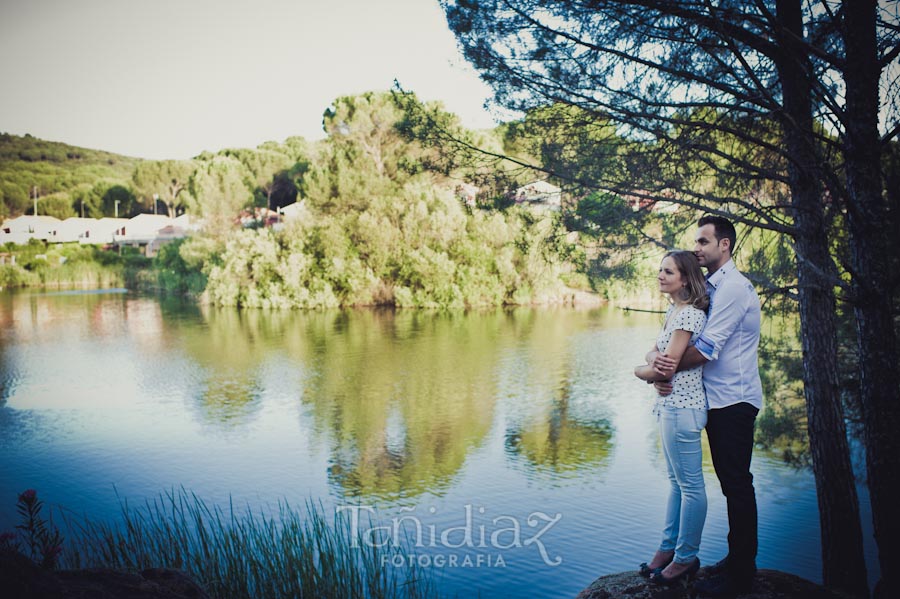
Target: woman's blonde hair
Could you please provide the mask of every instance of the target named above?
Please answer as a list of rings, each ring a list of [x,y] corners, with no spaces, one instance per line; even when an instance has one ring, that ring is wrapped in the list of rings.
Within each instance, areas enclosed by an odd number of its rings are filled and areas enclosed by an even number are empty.
[[[696,256],[692,252],[685,250],[674,250],[666,253],[663,259],[669,257],[673,259],[685,285],[680,292],[680,299],[701,310],[706,310],[709,304],[709,299],[706,288],[706,281]]]

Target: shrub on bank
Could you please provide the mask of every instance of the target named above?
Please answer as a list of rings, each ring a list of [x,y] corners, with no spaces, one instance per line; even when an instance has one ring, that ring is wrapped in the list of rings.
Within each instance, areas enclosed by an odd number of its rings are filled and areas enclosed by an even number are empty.
[[[563,248],[564,231],[555,215],[536,217],[521,210],[511,210],[506,213],[464,212],[457,200],[436,190],[430,198],[411,203],[407,212],[400,211],[392,201],[374,199],[366,212],[329,215],[294,224],[283,231],[257,230],[238,231],[228,239],[221,254],[206,262],[208,278],[206,293],[208,300],[216,305],[261,308],[322,308],[370,305],[391,305],[399,307],[456,308],[539,302],[563,289],[562,274],[574,270]]]
[[[133,256],[123,255],[97,247],[75,243],[59,244],[47,244],[33,239],[30,243],[20,246],[6,246],[7,253],[15,259],[15,265],[11,263],[0,265],[0,287],[8,288],[21,287],[51,287],[62,288],[69,287],[102,288],[126,286],[129,275],[128,271],[145,267],[146,259],[142,257],[136,262]]]

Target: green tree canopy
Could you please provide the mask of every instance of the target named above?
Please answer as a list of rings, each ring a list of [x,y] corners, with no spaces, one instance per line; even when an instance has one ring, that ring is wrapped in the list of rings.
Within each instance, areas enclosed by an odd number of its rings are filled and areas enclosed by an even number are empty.
[[[156,208],[156,198],[162,200],[169,216],[174,217],[178,208],[182,208],[186,203],[189,181],[196,167],[193,160],[159,160],[139,163],[135,169],[132,178],[133,189],[143,204]]]
[[[252,204],[253,198],[251,190],[247,184],[249,173],[246,167],[234,157],[218,155],[209,160],[198,161],[190,180],[189,194],[191,199],[190,205],[203,220],[206,231],[213,236],[220,236],[233,227],[240,210]]]
[[[220,154],[231,157],[240,162],[248,174],[248,185],[259,198],[258,203],[268,208],[273,209],[272,198],[274,192],[291,180],[287,175],[297,162],[290,154],[283,152],[283,148],[273,142],[262,145],[259,149],[248,149],[226,150]]]

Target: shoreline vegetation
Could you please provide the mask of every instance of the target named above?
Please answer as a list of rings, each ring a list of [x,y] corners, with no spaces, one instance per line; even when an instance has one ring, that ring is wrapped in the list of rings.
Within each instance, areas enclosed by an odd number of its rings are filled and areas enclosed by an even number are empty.
[[[153,568],[183,571],[215,599],[279,599],[285,597],[365,597],[373,599],[422,599],[440,596],[429,573],[418,567],[415,560],[391,560],[396,555],[409,555],[410,549],[378,539],[364,539],[362,528],[354,533],[349,517],[339,512],[329,519],[324,506],[309,499],[301,510],[281,501],[270,513],[247,506],[244,510],[230,502],[227,509],[211,506],[183,488],[161,494],[136,508],[121,500],[120,518],[113,522],[93,520],[88,515],[78,516],[57,507],[63,519],[66,538],[41,513],[43,504],[32,489],[20,494],[17,509],[22,517],[17,533],[4,532],[0,541],[0,554],[20,553],[48,572],[58,569],[77,570],[100,568],[134,573]]]
[[[454,309],[530,305],[597,306],[606,300],[588,286],[585,277],[561,275],[549,264],[547,269],[553,276],[538,272],[527,282],[520,273],[513,274],[505,286],[498,276],[486,276],[474,289],[466,287],[465,275],[440,279],[438,273],[415,272],[404,281],[374,281],[363,272],[358,280],[340,283],[331,272],[308,273],[309,281],[290,281],[291,273],[283,274],[280,270],[302,257],[278,246],[284,242],[278,233],[252,231],[246,235],[238,234],[237,241],[222,252],[222,261],[205,266],[188,265],[182,255],[182,247],[196,259],[197,248],[209,248],[210,255],[217,253],[216,243],[201,237],[180,240],[164,248],[158,257],[148,258],[127,247],[121,252],[73,243],[61,244],[32,243],[26,246],[4,247],[5,263],[0,263],[0,291],[17,289],[80,290],[123,288],[134,292],[178,296],[200,303],[242,308],[301,309],[378,307]],[[235,276],[234,270],[250,272]],[[261,264],[268,256],[270,264]],[[450,270],[465,270],[458,266]]]
[[[281,500],[274,509],[236,509],[231,499],[227,509],[211,506],[182,487],[159,495],[137,508],[120,499],[120,518],[115,521],[98,521],[57,508],[68,536],[64,539],[50,517],[45,519],[42,513],[44,505],[32,488],[20,494],[17,509],[22,519],[15,532],[5,531],[0,534],[0,584],[23,599],[82,593],[86,589],[98,596],[118,596],[130,590],[144,597],[213,597],[217,599],[280,599],[284,597],[365,597],[371,599],[434,599],[442,597],[433,573],[419,566],[402,536],[396,546],[392,536],[367,537],[366,531],[379,531],[378,523],[370,519],[354,527],[350,517],[337,511],[330,520],[323,505],[309,499],[300,510]],[[690,595],[688,586],[674,590],[650,583],[635,571],[602,574],[581,591],[576,599],[627,595],[647,599]],[[802,596],[844,597],[809,580],[778,570],[760,570],[754,583],[753,596],[774,599]]]

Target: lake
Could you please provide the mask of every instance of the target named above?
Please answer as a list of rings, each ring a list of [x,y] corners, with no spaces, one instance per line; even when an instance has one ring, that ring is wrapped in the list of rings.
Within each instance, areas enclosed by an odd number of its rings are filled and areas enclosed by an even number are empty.
[[[134,505],[181,487],[218,506],[238,505],[266,511],[284,500],[297,507],[312,498],[332,513],[375,515],[380,522],[396,523],[416,549],[414,558],[431,569],[447,595],[495,597],[573,597],[599,575],[633,569],[652,556],[659,538],[668,483],[652,410],[653,390],[631,374],[655,339],[661,316],[614,309],[525,308],[462,312],[367,310],[319,312],[271,312],[216,309],[108,289],[96,292],[1,292],[0,303],[0,532],[16,525],[15,499],[25,488],[35,488],[44,502],[98,519],[117,517],[122,499]],[[777,448],[755,451],[753,463],[760,518],[759,567],[780,569],[821,582],[821,566],[817,505],[812,472],[785,464]],[[703,564],[715,562],[726,553],[726,507],[705,446],[709,513],[699,556]],[[870,581],[878,577],[868,495],[859,487]]]

